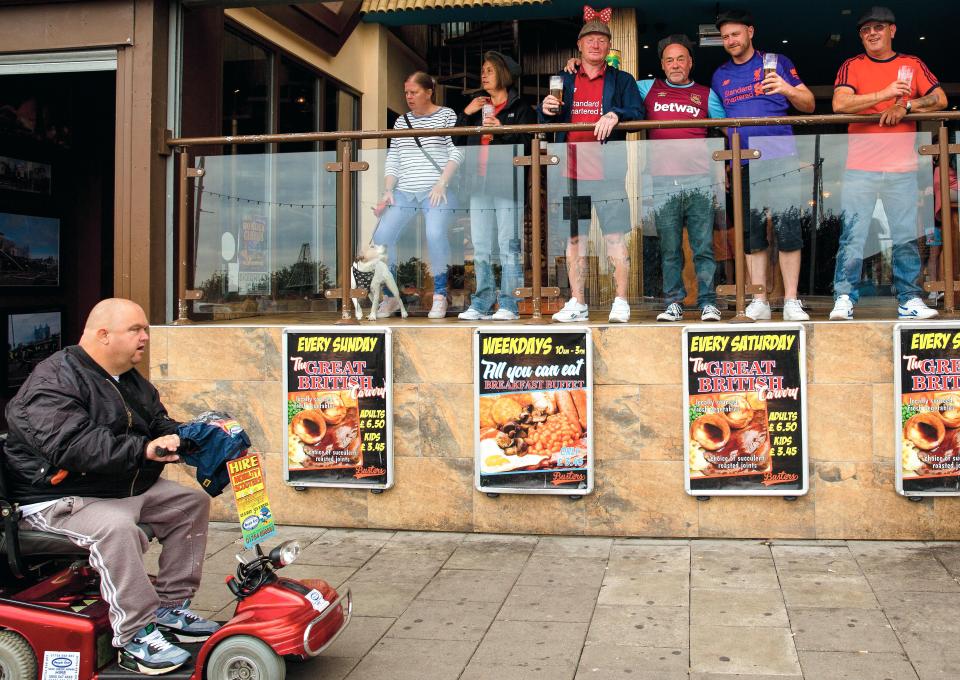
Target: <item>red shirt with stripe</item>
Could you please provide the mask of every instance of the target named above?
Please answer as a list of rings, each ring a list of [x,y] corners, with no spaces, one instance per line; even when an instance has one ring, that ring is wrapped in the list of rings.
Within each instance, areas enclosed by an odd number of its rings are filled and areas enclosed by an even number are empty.
[[[903,121],[895,126],[881,126],[876,123],[857,123],[848,125],[849,135],[847,169],[881,172],[912,172],[918,169],[918,155],[916,151],[916,123],[909,121]],[[899,69],[903,66],[913,68],[909,100],[927,95],[939,86],[939,82],[922,60],[915,56],[898,53],[886,60],[876,60],[865,54],[861,54],[844,62],[837,74],[835,88],[850,88],[855,94],[864,95],[880,91],[898,79]],[[866,114],[878,114],[897,103],[893,98],[879,102],[859,113]]]

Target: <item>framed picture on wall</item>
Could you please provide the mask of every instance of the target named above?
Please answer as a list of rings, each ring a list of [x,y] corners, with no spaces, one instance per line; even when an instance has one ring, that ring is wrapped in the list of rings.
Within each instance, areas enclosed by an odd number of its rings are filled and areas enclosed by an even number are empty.
[[[8,313],[7,317],[6,352],[6,390],[11,394],[22,385],[37,363],[61,349],[62,343],[62,316],[60,311],[39,311],[35,312]]]
[[[56,218],[12,213],[0,212],[0,286],[35,287],[59,287],[60,275],[60,220]]]
[[[37,194],[43,196],[49,196],[52,192],[52,166],[46,163],[31,161],[5,156],[0,156],[0,189],[12,191]]]

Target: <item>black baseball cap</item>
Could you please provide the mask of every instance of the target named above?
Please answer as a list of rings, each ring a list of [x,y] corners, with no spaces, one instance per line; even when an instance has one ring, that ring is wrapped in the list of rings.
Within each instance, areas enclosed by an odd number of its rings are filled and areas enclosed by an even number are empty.
[[[657,47],[658,51],[658,58],[662,59],[663,53],[667,47],[673,44],[678,44],[686,48],[691,57],[693,56],[693,43],[686,34],[672,34],[660,40]]]
[[[895,16],[891,9],[883,6],[873,6],[863,14],[859,19],[857,23],[858,29],[868,22],[875,21],[890,24],[896,24]]]
[[[752,14],[746,10],[734,9],[730,9],[719,14],[716,21],[716,26],[718,30],[726,23],[737,23],[749,26],[754,26],[754,22]]]

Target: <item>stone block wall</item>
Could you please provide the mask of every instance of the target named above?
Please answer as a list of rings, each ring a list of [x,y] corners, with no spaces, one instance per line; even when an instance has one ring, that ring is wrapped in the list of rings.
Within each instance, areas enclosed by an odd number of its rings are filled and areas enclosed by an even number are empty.
[[[149,371],[173,417],[185,419],[214,406],[229,411],[245,425],[257,451],[264,453],[270,500],[279,522],[305,525],[478,532],[677,537],[752,537],[947,540],[960,538],[960,525],[951,519],[960,499],[941,498],[912,502],[894,493],[894,466],[892,323],[887,322],[807,323],[809,494],[791,503],[775,497],[716,497],[701,503],[684,492],[681,330],[679,326],[602,326],[594,328],[594,394],[595,492],[576,502],[564,497],[503,494],[494,499],[474,490],[472,326],[395,324],[394,328],[394,426],[395,488],[378,495],[359,490],[314,488],[299,492],[282,482],[284,392],[281,383],[281,326],[219,326],[153,327]],[[236,520],[235,509],[225,494],[214,502],[214,518]],[[170,469],[172,478],[190,479],[191,468]]]

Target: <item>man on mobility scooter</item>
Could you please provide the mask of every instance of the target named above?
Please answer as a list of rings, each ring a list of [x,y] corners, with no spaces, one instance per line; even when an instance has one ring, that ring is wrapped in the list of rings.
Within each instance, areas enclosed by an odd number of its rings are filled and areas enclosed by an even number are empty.
[[[179,640],[203,641],[210,637],[220,626],[190,612],[189,603],[200,583],[208,529],[209,497],[201,489],[189,489],[160,477],[165,464],[178,461],[178,422],[169,418],[156,389],[133,368],[142,360],[148,339],[148,322],[142,307],[126,299],[107,299],[97,304],[89,315],[79,345],[66,347],[38,365],[5,410],[10,431],[4,448],[11,495],[20,504],[22,528],[61,534],[89,551],[89,564],[99,573],[101,597],[108,603],[113,645],[119,649],[119,666],[149,675],[168,673],[188,662],[191,654],[166,640],[161,631],[174,632]],[[142,558],[150,540],[137,524],[149,525],[162,547],[157,578],[151,583]]]

